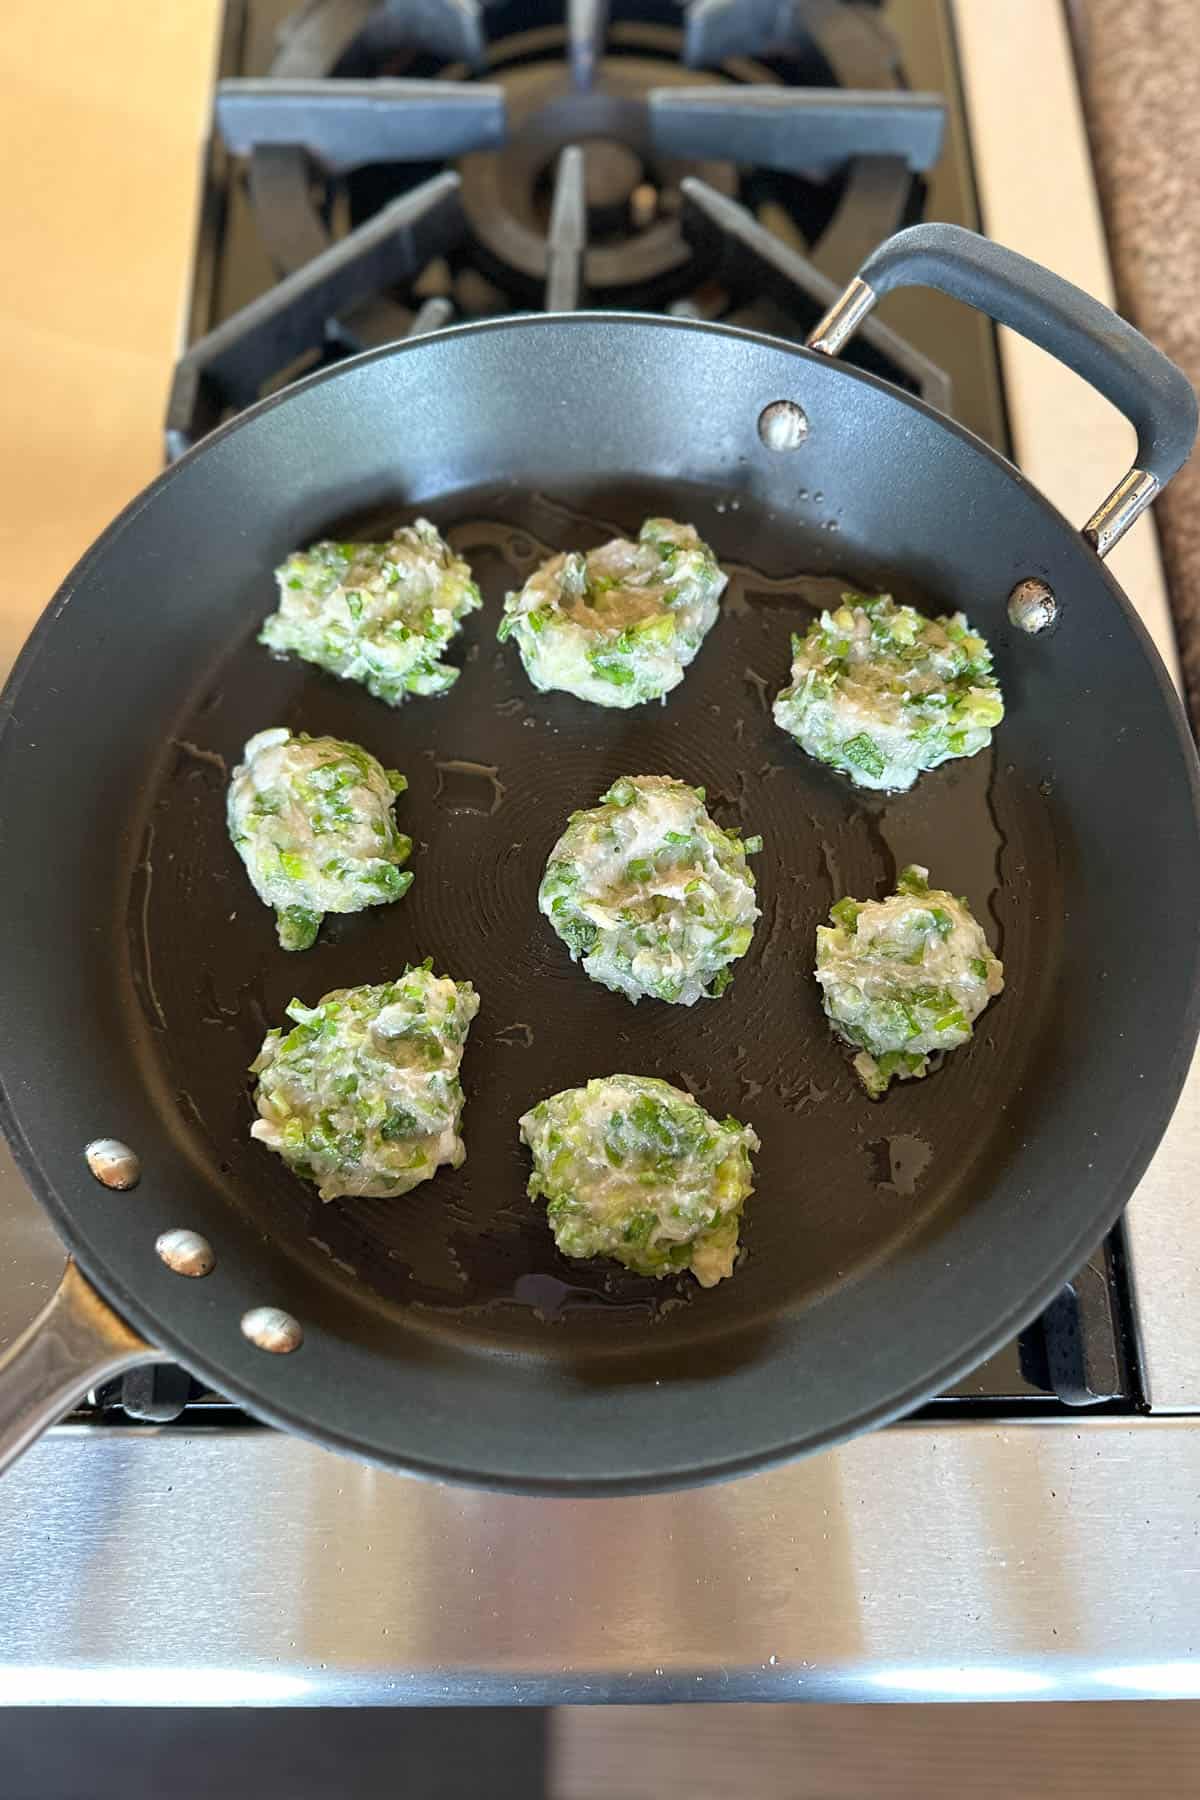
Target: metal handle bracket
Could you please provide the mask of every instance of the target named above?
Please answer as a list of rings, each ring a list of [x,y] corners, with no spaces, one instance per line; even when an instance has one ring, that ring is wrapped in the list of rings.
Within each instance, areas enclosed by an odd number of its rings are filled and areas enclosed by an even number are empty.
[[[1137,434],[1137,462],[1089,518],[1082,533],[1100,557],[1105,557],[1189,456],[1197,431],[1197,399],[1185,375],[1131,325],[1093,297],[1038,264],[965,228],[944,223],[912,227],[891,237],[868,257],[859,273],[810,334],[808,348],[835,356],[885,293],[906,286],[929,286],[970,304],[1050,352],[1107,397],[1133,425]]]
[[[0,1473],[51,1425],[55,1423],[95,1385],[136,1365],[168,1360],[165,1353],[149,1345],[111,1309],[71,1259],[56,1291],[22,1335],[0,1357]]]

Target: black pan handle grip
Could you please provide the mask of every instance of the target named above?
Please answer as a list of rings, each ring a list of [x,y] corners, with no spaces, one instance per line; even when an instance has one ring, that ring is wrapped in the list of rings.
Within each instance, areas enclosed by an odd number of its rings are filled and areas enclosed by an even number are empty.
[[[132,1366],[162,1360],[165,1354],[146,1344],[105,1302],[72,1260],[68,1261],[61,1283],[39,1315],[0,1358],[0,1473],[93,1387]]]
[[[835,356],[882,295],[901,286],[929,286],[965,302],[1044,348],[1107,397],[1133,425],[1137,434],[1137,462],[1087,522],[1083,534],[1103,558],[1188,458],[1197,432],[1197,399],[1185,374],[1128,323],[1090,295],[1030,259],[957,225],[934,223],[912,227],[888,239],[867,258],[857,276],[809,337],[808,347]]]

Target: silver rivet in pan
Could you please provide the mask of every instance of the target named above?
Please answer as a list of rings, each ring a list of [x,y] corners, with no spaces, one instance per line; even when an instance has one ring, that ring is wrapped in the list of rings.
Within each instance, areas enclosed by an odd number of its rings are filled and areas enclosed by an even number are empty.
[[[758,432],[763,445],[773,451],[782,453],[796,449],[807,436],[809,428],[807,418],[802,408],[793,401],[781,400],[768,404],[758,417]]]
[[[1055,622],[1058,614],[1058,604],[1050,587],[1040,579],[1030,578],[1020,581],[1012,590],[1008,599],[1008,615],[1013,625],[1024,632],[1034,634],[1044,631]]]
[[[135,1186],[140,1178],[141,1170],[140,1159],[129,1146],[113,1138],[97,1138],[86,1145],[85,1156],[89,1169],[98,1182],[112,1189],[126,1190]]]
[[[298,1349],[303,1340],[303,1328],[292,1315],[276,1307],[262,1306],[247,1311],[240,1322],[243,1335],[259,1349],[276,1354],[288,1354]]]
[[[195,1278],[205,1277],[216,1265],[215,1255],[207,1239],[193,1230],[177,1228],[163,1232],[156,1240],[155,1248],[159,1257],[168,1268],[180,1275]]]

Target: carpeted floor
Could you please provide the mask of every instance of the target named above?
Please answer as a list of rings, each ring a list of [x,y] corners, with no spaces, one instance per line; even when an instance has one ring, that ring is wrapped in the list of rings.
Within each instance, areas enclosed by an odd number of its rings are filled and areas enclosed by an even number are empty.
[[[1200,1794],[1200,1702],[1145,1702],[1068,1705],[829,1706],[825,1705],[561,1709],[550,1717],[550,1800],[1122,1800],[1137,1794],[1152,1800],[1183,1800]]]
[[[0,1710],[0,1800],[398,1800],[1111,1800],[1144,1793],[1148,1800],[1187,1800],[1200,1795],[1200,1702],[1089,1705],[830,1706],[820,1705],[488,1709],[304,1710]]]

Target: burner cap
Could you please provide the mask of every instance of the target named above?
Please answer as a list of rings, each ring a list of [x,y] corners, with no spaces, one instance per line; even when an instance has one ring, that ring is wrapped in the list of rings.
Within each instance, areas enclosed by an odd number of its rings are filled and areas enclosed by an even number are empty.
[[[628,228],[632,222],[632,201],[634,193],[646,183],[645,169],[641,159],[633,149],[619,140],[596,138],[584,144],[584,184],[589,226],[589,237],[593,241]]]
[[[646,138],[645,96],[652,88],[673,85],[724,85],[723,80],[650,56],[623,55],[604,59],[590,93],[571,91],[561,41],[556,41],[550,59],[489,71],[488,79],[504,88],[510,140],[501,149],[470,154],[460,163],[463,205],[473,237],[489,274],[501,285],[536,299],[546,279],[549,206],[558,154],[573,142],[584,149],[589,242],[585,265],[585,286],[599,299],[611,302],[625,292],[644,297],[685,290],[694,259],[678,228],[679,190],[683,178],[694,174],[727,195],[737,194],[736,172],[729,162],[654,158]]]
[[[332,234],[334,210],[344,193],[355,228],[432,175],[467,142],[481,145],[458,162],[468,237],[405,298],[409,302],[474,286],[469,313],[545,303],[552,200],[562,150],[575,145],[583,151],[587,244],[576,286],[589,304],[660,308],[702,300],[704,317],[731,297],[711,292],[711,264],[680,230],[681,184],[691,175],[764,221],[836,279],[845,279],[874,244],[899,227],[938,132],[928,96],[896,94],[896,107],[869,104],[902,85],[893,45],[863,7],[835,5],[685,5],[680,31],[675,0],[638,0],[638,17],[607,24],[607,7],[579,5],[562,24],[562,0],[494,5],[485,15],[474,0],[426,0],[417,8],[382,0],[307,0],[271,73],[297,84],[331,74],[369,89],[371,76],[406,77],[433,118],[462,124],[461,103],[472,78],[482,77],[480,127],[441,149],[402,129],[370,160],[368,95],[342,93],[335,108],[313,106],[300,128],[310,132],[322,115],[335,141],[327,163],[319,137],[278,135],[297,99],[284,90],[243,95],[243,138],[252,151],[250,183],[272,258],[285,272],[301,267]],[[815,161],[799,161],[787,117],[792,97],[818,135]],[[852,89],[832,130],[819,95]],[[452,85],[460,110],[436,108],[440,80]],[[255,107],[266,119],[262,142],[253,137]],[[323,194],[313,186],[313,165],[326,176]],[[671,90],[693,89],[676,108]],[[509,134],[498,148],[497,119]]]

